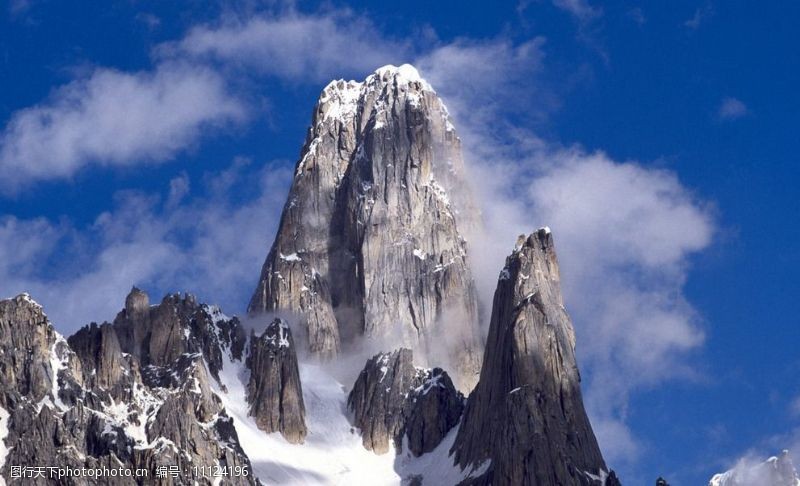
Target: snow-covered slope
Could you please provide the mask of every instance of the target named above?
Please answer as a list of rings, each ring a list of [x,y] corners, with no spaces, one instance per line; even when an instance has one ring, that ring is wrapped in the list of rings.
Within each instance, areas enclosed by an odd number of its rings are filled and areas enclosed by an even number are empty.
[[[460,471],[449,456],[449,450],[455,437],[454,429],[436,450],[417,458],[405,449],[399,456],[391,445],[389,452],[379,455],[365,449],[358,431],[352,425],[346,408],[347,390],[324,366],[308,363],[300,363],[300,371],[308,432],[304,444],[290,444],[278,433],[267,434],[258,429],[253,418],[248,415],[245,384],[249,380],[248,371],[243,362],[226,355],[219,379],[228,391],[216,387],[215,391],[222,400],[229,415],[233,417],[240,443],[251,461],[255,475],[266,484],[299,485],[348,485],[359,484],[382,485],[397,485],[413,477],[422,478],[425,485],[446,485],[455,484],[467,477],[471,471]],[[484,467],[474,473],[482,473]]]

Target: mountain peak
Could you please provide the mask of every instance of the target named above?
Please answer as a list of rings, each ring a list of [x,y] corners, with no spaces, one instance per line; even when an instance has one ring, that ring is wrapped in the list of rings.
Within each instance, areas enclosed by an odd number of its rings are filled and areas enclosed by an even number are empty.
[[[31,297],[29,293],[25,292],[14,297],[13,299],[17,305],[23,304],[34,308],[38,310],[42,310],[43,308],[41,304],[40,304]]]
[[[250,314],[268,311],[291,311],[301,316],[300,327],[307,331],[310,352],[322,357],[332,357],[361,338],[381,340],[389,336],[415,351],[423,364],[429,355],[454,361],[457,378],[469,377],[467,388],[477,373],[481,338],[477,323],[477,299],[468,262],[464,230],[475,226],[479,218],[467,187],[460,141],[446,109],[435,92],[412,65],[382,66],[362,82],[338,80],[327,85],[318,100],[277,234],[249,308]],[[459,339],[441,339],[449,344],[445,354],[435,349],[443,335]]]
[[[483,365],[478,383],[470,396],[453,449],[458,465],[477,467],[489,461],[490,466],[481,484],[533,484],[618,485],[618,480],[605,464],[582,402],[579,374],[575,357],[575,339],[571,321],[564,308],[559,282],[559,271],[551,234],[542,228],[527,236],[521,235],[501,274],[495,294]]]
[[[413,82],[417,82],[422,84],[424,88],[432,91],[432,88],[428,82],[422,78],[417,69],[412,64],[404,64],[397,66],[389,64],[379,68],[374,71],[374,74],[367,78],[368,80],[374,76],[381,80],[386,81],[390,79],[395,79],[400,82],[408,83]]]
[[[709,486],[800,486],[800,481],[788,451],[784,449],[780,455],[771,457],[764,462],[754,463],[743,459],[730,470],[716,475],[710,480]]]

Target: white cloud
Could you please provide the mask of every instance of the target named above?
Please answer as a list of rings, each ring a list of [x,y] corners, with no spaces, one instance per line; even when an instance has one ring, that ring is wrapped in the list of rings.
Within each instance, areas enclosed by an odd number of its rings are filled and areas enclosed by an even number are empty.
[[[587,0],[552,0],[554,6],[569,13],[579,20],[583,22],[593,19],[602,15],[602,11],[598,8],[591,6]]]
[[[718,110],[718,115],[721,120],[733,120],[741,118],[747,115],[749,111],[746,105],[739,99],[731,97],[725,97],[722,101]]]
[[[796,484],[797,478],[793,463],[796,459],[796,453],[794,459],[787,449],[778,449],[778,453],[768,459],[751,448],[743,455],[734,461],[717,480],[724,486],[732,485],[739,486],[757,486],[792,485]],[[782,440],[789,440],[796,448],[800,443],[798,439],[798,431],[796,430],[788,435],[782,436]]]
[[[163,161],[197,141],[204,129],[242,120],[246,114],[244,106],[227,92],[223,77],[208,68],[178,62],[164,62],[151,72],[128,73],[104,68],[95,69],[87,78],[79,79],[59,88],[43,103],[14,112],[0,136],[0,176],[4,180],[3,191],[12,194],[33,181],[69,177],[89,164],[123,166],[149,161]]]
[[[537,37],[528,41],[516,44],[507,39],[501,38],[483,42],[463,39],[439,46],[418,56],[414,63],[422,74],[446,100],[451,111],[469,112],[471,119],[497,114],[498,110],[515,110],[518,105],[528,108],[531,97],[543,94],[537,88],[536,83],[544,58],[545,38]]]
[[[264,15],[251,17],[245,20],[229,20],[219,25],[205,25],[194,27],[179,43],[162,46],[161,52],[169,56],[177,52],[203,59],[210,58],[247,68],[253,68],[263,73],[294,81],[319,82],[350,75],[362,76],[387,63],[399,64],[407,60],[408,44],[388,40],[378,33],[370,21],[345,10],[335,10],[325,14],[308,15],[292,12],[278,16]]]
[[[152,299],[160,299],[166,292],[190,291],[204,300],[220,304],[230,313],[243,311],[269,247],[286,194],[291,175],[291,170],[266,167],[256,171],[243,160],[238,160],[225,171],[209,175],[207,191],[188,198],[190,185],[184,175],[172,180],[166,198],[133,192],[119,192],[115,209],[98,215],[93,224],[87,227],[76,227],[68,222],[57,224],[44,219],[22,220],[11,217],[0,218],[0,297],[8,297],[26,291],[45,306],[46,312],[61,331],[69,333],[93,320],[111,319],[123,305],[125,296],[134,284],[150,290]],[[240,202],[235,198],[245,190],[257,190],[258,195],[252,200]],[[65,245],[64,240],[76,240],[74,245]]]
[[[642,8],[640,7],[635,7],[628,10],[627,15],[633,22],[640,26],[644,25],[647,21],[647,18]]]
[[[545,119],[557,103],[549,101],[554,95],[537,82],[545,68],[542,39],[521,46],[499,40],[482,44],[458,42],[438,48],[418,60],[422,72],[443,96],[456,121],[486,224],[484,233],[470,237],[476,259],[473,263],[480,293],[485,303],[490,304],[498,270],[518,235],[547,224],[552,228],[561,264],[566,304],[575,321],[579,363],[584,375],[587,407],[609,464],[632,463],[641,444],[624,423],[629,396],[639,388],[692,373],[688,356],[702,345],[704,338],[697,313],[683,297],[683,285],[690,269],[689,257],[711,244],[715,224],[709,211],[669,170],[649,168],[640,163],[615,161],[602,153],[587,153],[576,147],[566,149],[510,122],[509,113]]]
[[[708,18],[712,16],[714,12],[713,8],[710,3],[696,9],[692,17],[684,22],[684,26],[692,30],[697,30]]]
[[[585,397],[594,425],[606,457],[611,464],[631,463],[637,438],[629,431],[623,433],[628,398],[635,390],[673,378],[693,375],[687,357],[703,343],[704,335],[696,312],[684,298],[681,291],[689,269],[688,257],[709,245],[715,228],[710,214],[670,172],[645,168],[641,164],[616,162],[601,154],[587,154],[578,150],[544,149],[523,159],[472,165],[487,224],[485,236],[471,239],[482,257],[477,270],[478,285],[485,302],[489,301],[503,257],[509,252],[516,234],[527,233],[544,224],[552,227],[562,271],[562,283],[567,307],[574,320],[577,334],[577,353],[584,378]]]

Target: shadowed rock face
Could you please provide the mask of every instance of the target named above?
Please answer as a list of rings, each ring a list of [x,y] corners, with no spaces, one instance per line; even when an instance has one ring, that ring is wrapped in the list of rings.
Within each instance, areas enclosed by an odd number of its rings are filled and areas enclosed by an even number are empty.
[[[215,340],[228,342],[217,346],[216,353],[234,353],[235,343],[243,331],[237,320],[224,318],[207,306],[198,305],[191,297],[168,296],[159,306],[150,306],[146,294],[134,288],[115,324],[90,324],[66,340],[53,329],[41,307],[26,295],[0,301],[0,419],[8,435],[2,438],[8,454],[0,465],[0,476],[7,478],[7,484],[42,485],[56,484],[50,477],[11,479],[9,465],[32,466],[60,465],[75,468],[148,468],[152,477],[144,482],[128,478],[96,479],[78,478],[62,479],[58,484],[108,484],[115,485],[140,484],[211,485],[214,478],[194,476],[192,465],[251,466],[240,446],[236,432],[219,399],[211,390],[211,378],[205,363],[215,356],[205,344]],[[179,478],[154,479],[156,466],[177,466],[184,472]],[[231,485],[255,484],[254,477],[227,478]]]
[[[492,461],[486,475],[472,483],[501,485],[617,484],[616,476],[605,479],[607,469],[583,406],[580,388],[580,378],[574,354],[575,340],[572,325],[563,305],[559,282],[559,270],[550,230],[542,229],[525,238],[521,236],[499,277],[495,295],[486,351],[478,385],[470,396],[453,450],[457,463],[463,467]]]
[[[265,261],[259,282],[248,307],[250,312],[291,311],[300,314],[312,353],[330,358],[362,336],[395,342],[414,350],[420,362],[425,362],[433,342],[446,343],[445,357],[453,364],[459,382],[470,389],[479,369],[481,339],[477,324],[477,299],[467,259],[467,248],[461,232],[477,224],[478,216],[466,190],[460,144],[445,107],[430,86],[410,66],[381,68],[362,83],[336,81],[324,89],[316,107],[275,241]]]
[[[396,450],[400,450],[405,436],[410,451],[417,456],[434,449],[451,429],[457,424],[463,409],[463,397],[455,388],[447,373],[438,368],[431,370],[413,366],[413,355],[410,349],[401,349],[390,353],[381,353],[370,359],[360,374],[348,398],[348,407],[354,415],[354,423],[361,430],[363,446],[380,454],[387,452],[391,440]]]
[[[275,319],[258,338],[254,332],[251,335],[249,356],[246,363],[251,372],[247,390],[250,413],[256,420],[258,427],[266,432],[280,431],[289,442],[302,443],[307,433],[304,419],[305,411],[299,375],[299,371],[294,342],[288,324],[280,319]]]

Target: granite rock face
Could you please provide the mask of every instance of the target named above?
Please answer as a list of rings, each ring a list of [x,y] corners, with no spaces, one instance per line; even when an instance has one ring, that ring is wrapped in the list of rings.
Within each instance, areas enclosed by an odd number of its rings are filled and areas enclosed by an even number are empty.
[[[380,68],[363,82],[332,81],[324,90],[316,106],[275,240],[264,264],[258,286],[250,301],[249,312],[288,311],[300,314],[311,352],[329,359],[364,336],[379,342],[390,342],[413,349],[420,362],[428,362],[441,342],[446,348],[443,356],[457,373],[458,380],[466,388],[473,386],[479,367],[481,345],[476,294],[468,262],[464,230],[476,225],[479,218],[466,188],[460,143],[444,104],[412,66]]]
[[[279,431],[290,443],[301,443],[306,435],[305,412],[294,341],[288,324],[283,319],[275,319],[259,337],[253,332],[250,341],[250,349],[246,364],[250,370],[250,378],[247,389],[251,415],[255,417],[259,428],[267,432]]]
[[[235,429],[218,396],[212,390],[212,380],[205,362],[212,363],[214,354],[202,345],[225,336],[243,336],[243,330],[229,332],[241,324],[208,313],[209,307],[199,305],[190,297],[169,296],[159,305],[150,307],[146,294],[134,288],[114,324],[90,324],[66,340],[55,331],[40,306],[26,295],[0,301],[0,418],[3,443],[8,453],[0,464],[0,473],[9,484],[192,484],[212,485],[214,478],[195,473],[193,466],[251,467],[241,448]],[[151,476],[147,478],[51,478],[48,470],[43,478],[12,478],[8,470],[11,465],[34,467],[56,466],[75,468],[147,468]],[[179,467],[180,477],[155,478],[157,466]],[[257,484],[252,475],[227,478],[231,485]],[[216,349],[232,354],[236,343]]]
[[[517,485],[564,485],[617,484],[616,475],[609,474],[582,403],[579,374],[575,358],[575,338],[571,322],[564,307],[560,289],[558,264],[551,234],[548,229],[541,229],[527,237],[521,236],[500,275],[494,299],[488,339],[479,383],[470,395],[453,450],[456,462],[462,467],[475,466],[491,461],[487,473],[470,484]]]
[[[381,353],[368,360],[348,397],[348,407],[354,415],[354,423],[360,429],[364,447],[379,454],[387,452],[391,443],[397,451],[401,450],[405,439],[410,451],[416,456],[432,451],[458,422],[462,412],[464,398],[455,388],[447,373],[438,368],[432,369],[416,368],[413,363],[413,352],[408,349],[401,349],[390,353]]]

